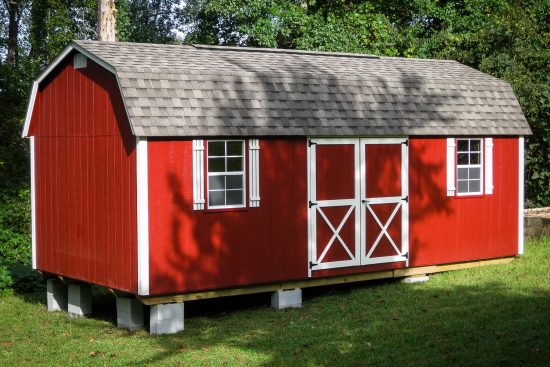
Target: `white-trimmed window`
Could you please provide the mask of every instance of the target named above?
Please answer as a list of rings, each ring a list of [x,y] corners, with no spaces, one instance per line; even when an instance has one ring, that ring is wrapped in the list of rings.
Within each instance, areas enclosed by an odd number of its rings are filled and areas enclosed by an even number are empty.
[[[193,140],[193,210],[211,209],[242,208],[247,207],[247,202],[250,208],[260,207],[260,176],[259,172],[260,162],[260,141],[256,139],[241,140],[235,139],[224,140],[218,139],[209,141],[201,140]],[[248,150],[245,148],[248,143]],[[248,191],[249,197],[246,197]]]
[[[479,138],[471,138],[467,139],[456,139],[456,159],[457,195],[479,195],[483,193],[483,139]]]
[[[489,137],[481,138],[454,138],[450,137],[446,139],[447,151],[447,196],[489,195],[493,194],[494,189],[493,182],[493,151],[494,145],[493,138]]]
[[[246,206],[246,196],[245,149],[244,140],[211,140],[207,142],[207,201],[209,209],[230,208],[238,208]]]

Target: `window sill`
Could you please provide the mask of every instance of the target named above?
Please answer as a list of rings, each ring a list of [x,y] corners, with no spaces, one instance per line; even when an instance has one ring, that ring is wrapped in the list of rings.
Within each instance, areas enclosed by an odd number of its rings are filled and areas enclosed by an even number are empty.
[[[239,212],[248,211],[249,209],[249,207],[245,206],[241,207],[221,208],[207,208],[203,211],[207,214],[212,213],[216,213],[235,212]]]
[[[460,199],[479,198],[483,198],[491,195],[480,193],[482,194],[456,194],[453,198]]]

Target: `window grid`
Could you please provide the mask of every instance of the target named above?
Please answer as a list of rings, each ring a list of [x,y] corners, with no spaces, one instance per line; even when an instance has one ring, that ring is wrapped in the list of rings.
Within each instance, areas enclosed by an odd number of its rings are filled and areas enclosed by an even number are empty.
[[[245,166],[244,168],[245,159],[244,140],[214,140],[207,143],[207,175],[208,209],[214,209],[237,208],[245,207]],[[229,144],[233,145],[232,149],[236,148],[234,143],[239,143],[239,154],[229,154]],[[217,180],[215,188],[211,188],[211,184],[212,178],[222,178]],[[230,177],[238,178],[228,183]],[[223,145],[223,153],[218,149]],[[237,193],[241,194],[236,196],[230,193]],[[223,165],[219,166],[223,159]],[[223,203],[220,199],[223,195]],[[228,204],[228,201],[234,202]],[[216,152],[215,145],[218,151]],[[216,162],[218,166],[213,163]],[[234,187],[227,187],[230,185]],[[223,167],[223,170],[219,169]]]
[[[478,138],[476,139],[457,139],[456,149],[456,155],[457,169],[456,173],[457,181],[457,195],[479,195],[483,193],[483,139]]]

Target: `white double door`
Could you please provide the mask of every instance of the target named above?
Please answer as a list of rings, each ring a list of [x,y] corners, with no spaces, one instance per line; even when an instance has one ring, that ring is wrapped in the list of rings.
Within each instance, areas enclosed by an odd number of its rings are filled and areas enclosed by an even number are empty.
[[[404,138],[321,138],[309,140],[309,265],[311,271],[334,268],[407,261],[408,257],[408,140]]]

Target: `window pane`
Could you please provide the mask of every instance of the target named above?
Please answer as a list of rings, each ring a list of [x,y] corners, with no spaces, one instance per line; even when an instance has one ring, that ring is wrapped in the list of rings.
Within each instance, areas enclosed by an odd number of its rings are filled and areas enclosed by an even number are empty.
[[[243,154],[243,142],[241,141],[228,141],[227,144],[227,155],[230,156],[242,156]]]
[[[470,168],[469,171],[469,178],[472,179],[480,179],[480,173],[481,169],[479,168]]]
[[[470,143],[470,151],[480,151],[480,140],[471,140]]]
[[[227,189],[242,189],[243,187],[243,176],[241,175],[229,175],[227,176],[226,177]]]
[[[457,163],[460,165],[467,165],[468,163],[468,154],[466,153],[460,153],[458,154]]]
[[[225,179],[224,181],[225,176],[210,176],[209,179],[209,189],[212,190],[216,190],[225,189]]]
[[[224,156],[225,154],[225,142],[221,141],[223,142],[208,142],[208,156]]]
[[[469,192],[479,192],[480,190],[480,180],[472,180],[474,181],[469,181]]]
[[[226,190],[227,205],[242,205],[243,203],[243,190],[228,190],[227,192]]]
[[[242,171],[243,170],[243,166],[242,163],[243,159],[241,158],[227,158],[227,171],[230,172]]]
[[[225,191],[209,191],[209,206],[220,206],[225,205],[225,194],[224,196]]]
[[[480,162],[480,153],[470,153],[470,164],[479,164]]]
[[[209,158],[208,161],[209,166],[208,167],[208,171],[211,172],[225,172],[225,158]]]
[[[468,169],[466,168],[458,168],[458,172],[457,176],[459,180],[463,179],[467,179],[468,177]]]
[[[458,193],[467,193],[468,191],[468,181],[458,181],[458,185],[457,186]]]
[[[458,140],[457,143],[457,151],[468,151],[468,140]]]

